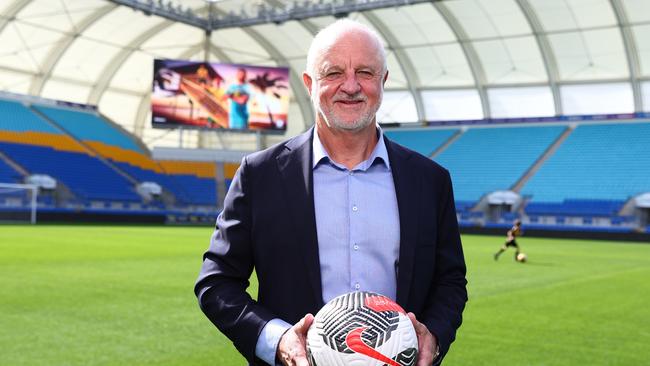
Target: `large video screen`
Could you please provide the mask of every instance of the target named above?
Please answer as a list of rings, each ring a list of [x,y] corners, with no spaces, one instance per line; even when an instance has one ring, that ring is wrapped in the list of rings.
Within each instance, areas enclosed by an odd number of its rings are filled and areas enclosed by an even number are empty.
[[[155,59],[154,64],[154,76],[151,102],[152,114],[152,123],[154,127],[171,128],[182,126],[200,128],[245,130],[286,131],[289,102],[289,69],[281,67],[266,67],[232,64],[175,60],[165,60]]]

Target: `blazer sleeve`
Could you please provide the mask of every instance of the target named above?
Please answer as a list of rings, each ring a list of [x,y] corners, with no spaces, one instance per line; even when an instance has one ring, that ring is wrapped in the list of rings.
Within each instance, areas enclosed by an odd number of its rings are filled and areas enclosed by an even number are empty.
[[[251,228],[251,194],[249,180],[250,169],[244,157],[225,198],[223,210],[217,219],[216,228],[212,236],[209,248],[203,256],[203,264],[194,289],[201,309],[214,325],[231,340],[240,353],[252,364],[256,364],[255,349],[258,336],[268,321],[276,317],[260,305],[246,292],[253,269],[253,254]]]
[[[435,265],[434,282],[429,293],[424,311],[423,322],[438,339],[440,350],[440,355],[437,360],[436,365],[441,362],[455,338],[457,328],[461,325],[463,311],[468,298],[466,287],[466,269],[457,220],[451,181],[448,171],[444,170],[441,198],[439,202],[439,213],[437,227],[436,261]]]

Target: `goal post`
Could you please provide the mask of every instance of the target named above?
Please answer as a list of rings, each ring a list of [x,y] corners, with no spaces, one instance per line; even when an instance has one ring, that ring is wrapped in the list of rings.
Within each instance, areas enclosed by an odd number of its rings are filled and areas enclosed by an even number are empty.
[[[11,213],[13,210],[18,212],[23,211],[27,208],[29,213],[29,220],[31,224],[36,224],[37,218],[37,204],[38,192],[39,190],[37,185],[29,184],[5,183],[0,183],[0,208],[4,212]],[[12,217],[10,214],[9,218],[19,222],[21,220],[17,217]]]

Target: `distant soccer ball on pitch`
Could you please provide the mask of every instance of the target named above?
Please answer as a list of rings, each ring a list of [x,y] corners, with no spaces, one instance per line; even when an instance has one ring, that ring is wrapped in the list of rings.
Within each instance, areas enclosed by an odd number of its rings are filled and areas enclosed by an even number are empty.
[[[517,261],[523,263],[527,261],[527,255],[524,253],[519,253],[516,258]]]
[[[389,298],[375,293],[357,291],[336,297],[325,305],[315,316],[314,321],[307,334],[307,344],[308,358],[311,366],[342,366],[346,365],[359,366],[414,366],[417,359],[418,345],[416,333],[411,321],[404,310]]]

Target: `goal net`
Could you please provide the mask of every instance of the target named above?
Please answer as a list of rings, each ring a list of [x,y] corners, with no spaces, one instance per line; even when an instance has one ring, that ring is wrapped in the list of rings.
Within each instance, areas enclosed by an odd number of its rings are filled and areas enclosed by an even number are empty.
[[[37,217],[37,203],[38,189],[37,185],[27,184],[0,183],[0,221],[9,222],[29,222],[35,225]]]

